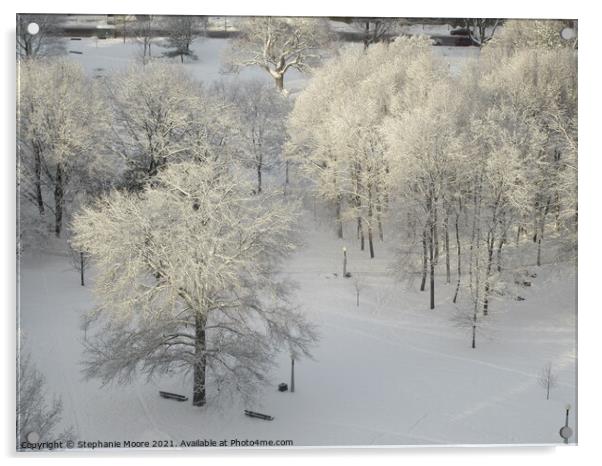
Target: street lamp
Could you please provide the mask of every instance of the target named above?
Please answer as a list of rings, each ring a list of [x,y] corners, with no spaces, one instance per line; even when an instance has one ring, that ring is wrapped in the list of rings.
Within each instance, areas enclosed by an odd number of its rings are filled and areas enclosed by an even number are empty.
[[[569,413],[571,408],[571,404],[567,404],[565,410],[566,408],[565,421],[565,425],[560,429],[559,434],[564,440],[564,444],[568,444],[568,439],[572,436],[573,432],[571,428],[570,428],[568,424],[569,420]]]

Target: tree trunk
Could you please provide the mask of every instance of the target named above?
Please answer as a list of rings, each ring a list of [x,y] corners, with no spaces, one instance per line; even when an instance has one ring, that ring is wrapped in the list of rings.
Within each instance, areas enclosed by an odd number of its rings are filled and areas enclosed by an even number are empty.
[[[505,242],[506,237],[505,239],[506,234],[504,232],[504,234],[499,240],[497,250],[497,271],[500,272],[502,271],[502,249]]]
[[[374,251],[373,238],[373,230],[372,226],[373,222],[373,214],[372,191],[372,187],[368,185],[368,238],[370,254],[370,257],[373,258],[375,257]]]
[[[451,275],[450,266],[450,259],[449,236],[449,231],[448,227],[449,217],[447,213],[444,220],[444,242],[446,258],[446,283],[449,284],[451,280],[450,275]]]
[[[453,300],[453,303],[456,303],[461,283],[461,245],[459,235],[459,211],[456,215],[455,224],[455,231],[457,247],[457,283],[455,292]]]
[[[432,223],[430,232],[429,249],[430,276],[430,309],[435,309],[435,288],[434,267],[435,263],[434,258],[435,243],[434,236],[434,226]]]
[[[283,92],[284,88],[284,74],[280,74],[274,78],[275,80],[276,87],[278,91]]]
[[[62,221],[63,213],[64,199],[63,174],[64,176],[62,165],[59,163],[56,170],[55,185],[54,193],[55,209],[55,233],[57,237],[60,237],[62,228]]]
[[[362,221],[361,216],[357,216],[357,230],[358,238],[360,241],[360,247],[361,251],[364,251],[365,247],[365,239]]]
[[[435,197],[431,205],[432,211],[432,233],[434,252],[434,262],[438,264],[439,256],[439,247],[438,222],[437,199]]]
[[[342,206],[342,196],[339,194],[338,196],[337,194],[336,209],[337,234],[338,238],[341,239],[343,238],[343,226],[341,214]]]
[[[262,158],[260,154],[260,156],[257,165],[257,193],[261,193],[262,191]]]
[[[295,366],[295,359],[293,358],[291,358],[291,389],[291,393],[294,393],[295,391],[295,372],[294,374]]]
[[[541,266],[541,245],[544,235],[546,217],[548,213],[550,205],[550,199],[547,199],[546,205],[542,214],[539,226],[539,233],[537,236],[537,266]]]
[[[204,406],[206,402],[206,333],[205,328],[207,319],[198,313],[195,316],[195,352],[193,368],[193,406]]]
[[[81,286],[85,286],[84,275],[85,268],[84,253],[82,252],[80,252],[80,272]]]
[[[381,200],[382,196],[377,185],[376,190],[376,200],[377,198],[376,207],[376,212],[378,231],[380,241],[384,241],[384,235],[382,223],[382,202]]]
[[[487,255],[487,262],[485,280],[484,286],[483,301],[483,315],[488,316],[489,293],[490,289],[490,281],[491,271],[493,263],[493,254],[494,246],[495,242],[494,233],[490,232],[487,239],[488,246]]]
[[[425,286],[427,274],[427,258],[428,254],[427,250],[426,231],[426,227],[423,231],[423,237],[422,241],[423,249],[423,264],[422,279],[421,284],[420,291],[424,291],[425,290]]]
[[[34,179],[36,200],[38,207],[40,215],[44,217],[45,211],[41,186],[41,150],[38,144],[33,143],[34,155],[34,171],[35,181]]]

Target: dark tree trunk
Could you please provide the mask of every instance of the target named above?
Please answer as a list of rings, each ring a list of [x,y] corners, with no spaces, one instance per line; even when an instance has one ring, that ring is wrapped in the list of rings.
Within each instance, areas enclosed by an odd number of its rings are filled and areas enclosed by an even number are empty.
[[[365,248],[365,241],[361,210],[362,208],[362,203],[360,193],[361,186],[359,172],[360,174],[360,166],[356,162],[354,178],[355,176],[355,187],[356,191],[355,198],[355,204],[357,211],[357,237],[360,241],[360,248],[363,252]]]
[[[343,239],[343,226],[341,214],[342,206],[342,197],[339,193],[339,195],[337,195],[336,208],[336,215],[337,231],[337,235],[339,239]]]
[[[421,284],[420,291],[424,291],[425,289],[426,280],[427,274],[427,263],[428,259],[427,244],[426,235],[427,237],[426,229],[426,227],[423,231],[422,246],[423,244],[423,262],[422,279]]]
[[[85,286],[84,276],[85,268],[84,253],[82,252],[80,252],[80,272],[81,286]]]
[[[377,197],[376,210],[377,224],[378,228],[379,238],[382,241],[384,241],[384,234],[382,222],[382,195],[378,187],[376,187],[376,199]]]
[[[36,202],[41,216],[45,215],[45,210],[41,186],[41,163],[42,165],[41,156],[41,150],[38,144],[34,143],[33,147],[34,151],[34,174],[35,178],[34,182],[35,186],[35,190]]]
[[[456,303],[461,283],[461,246],[459,234],[459,217],[460,215],[459,212],[456,214],[455,225],[455,231],[457,250],[457,283],[455,292],[453,300],[453,303]]]
[[[365,238],[364,234],[362,221],[361,216],[357,216],[357,232],[358,238],[360,241],[360,245],[361,251],[364,251],[365,247]]]
[[[502,250],[503,246],[505,243],[505,234],[501,237],[498,242],[497,251],[497,271],[500,272],[502,271]]]
[[[368,238],[370,254],[370,257],[373,258],[375,257],[374,251],[373,238],[373,230],[372,226],[373,222],[373,214],[372,191],[372,187],[368,185]]]
[[[449,231],[448,227],[449,217],[447,213],[444,220],[444,242],[446,258],[446,283],[449,284],[451,280],[450,275],[451,277],[450,264],[450,259],[449,236]]]
[[[434,251],[434,262],[438,264],[439,256],[439,245],[438,220],[437,204],[437,200],[435,197],[431,205],[432,213],[432,236]]]
[[[490,278],[493,261],[494,239],[492,235],[491,238],[487,240],[488,244],[488,248],[487,255],[488,253],[486,272],[484,287],[483,306],[483,315],[487,316],[488,314],[489,297],[490,285]]]
[[[538,225],[539,231],[537,237],[537,266],[541,266],[541,244],[544,236],[545,224],[547,215],[549,211],[550,203],[550,199],[548,199],[542,214],[539,226]]]
[[[434,238],[434,227],[432,224],[431,226],[429,242],[429,252],[430,274],[430,309],[435,309],[435,288],[434,267],[435,263],[434,262],[434,251],[435,247]]]
[[[295,391],[295,359],[293,358],[291,358],[291,382],[290,380],[291,386],[291,393],[294,393]]]
[[[260,157],[257,164],[257,193],[261,193],[262,191],[262,158],[260,155]]]
[[[56,170],[55,185],[54,193],[55,209],[55,233],[57,237],[60,237],[62,228],[62,223],[64,200],[64,175],[62,165],[59,163]]]
[[[202,406],[206,404],[206,332],[205,328],[207,319],[198,313],[195,316],[195,351],[193,369],[193,406]]]

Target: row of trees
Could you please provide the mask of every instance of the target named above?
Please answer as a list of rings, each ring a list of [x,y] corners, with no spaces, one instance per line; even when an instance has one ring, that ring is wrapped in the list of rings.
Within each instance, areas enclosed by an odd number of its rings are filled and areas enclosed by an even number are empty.
[[[374,231],[382,238],[384,218],[401,229],[399,267],[422,275],[421,290],[430,282],[430,309],[436,306],[435,286],[438,264],[445,264],[445,282],[451,283],[453,261],[456,274],[455,303],[461,289],[466,289],[473,310],[471,317],[476,328],[477,315],[488,315],[491,299],[500,290],[503,272],[514,273],[513,264],[504,260],[504,252],[512,243],[515,250],[535,241],[533,263],[541,265],[544,238],[552,233],[563,250],[572,252],[576,244],[577,87],[576,56],[571,43],[549,44],[550,30],[558,36],[563,23],[549,22],[522,34],[520,43],[512,33],[502,34],[483,49],[480,60],[466,67],[461,76],[451,76],[448,67],[433,56],[427,40],[401,38],[388,45],[371,46],[366,50],[349,49],[321,68],[297,102],[288,123],[290,136],[288,155],[299,167],[301,173],[314,182],[316,195],[333,205],[337,236],[343,237],[343,223],[350,220],[356,225],[360,248],[364,248],[363,237],[367,234],[370,256],[374,257]],[[521,27],[508,21],[508,32]],[[530,33],[529,47],[521,45]]]
[[[277,166],[284,138],[284,121],[289,105],[287,99],[264,84],[255,81],[224,84],[205,90],[180,68],[162,64],[147,65],[143,71],[138,67],[108,77],[102,82],[94,82],[85,76],[80,66],[66,59],[44,60],[24,60],[20,65],[19,116],[18,144],[20,155],[20,191],[25,223],[51,223],[56,236],[62,235],[66,216],[85,201],[107,191],[112,185],[138,190],[164,166],[171,162],[196,159],[201,151],[204,158],[236,159],[241,170],[256,178],[256,192],[263,190],[263,173]],[[191,144],[196,148],[194,154],[189,151]]]

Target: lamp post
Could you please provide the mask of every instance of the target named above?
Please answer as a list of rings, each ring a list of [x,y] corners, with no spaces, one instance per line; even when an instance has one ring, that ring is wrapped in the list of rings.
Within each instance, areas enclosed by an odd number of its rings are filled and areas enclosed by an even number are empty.
[[[291,358],[291,378],[290,385],[291,385],[290,389],[291,393],[294,393],[295,389],[295,383],[294,372],[295,360],[293,355]]]
[[[342,248],[344,257],[343,258],[343,277],[344,279],[347,275],[347,249],[348,248],[344,247]]]
[[[566,408],[565,421],[565,425],[560,429],[559,434],[563,439],[565,444],[568,444],[568,439],[572,436],[573,432],[571,428],[570,428],[568,424],[569,420],[569,413],[571,408],[571,404],[567,404],[565,410]]]

